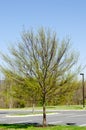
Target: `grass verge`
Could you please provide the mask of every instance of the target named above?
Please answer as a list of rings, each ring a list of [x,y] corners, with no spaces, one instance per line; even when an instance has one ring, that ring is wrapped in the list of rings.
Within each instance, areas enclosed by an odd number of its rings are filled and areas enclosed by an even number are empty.
[[[82,105],[59,105],[57,106],[46,106],[46,109],[49,110],[84,110],[82,109],[86,110],[86,106],[84,109]],[[10,110],[8,111],[13,110],[27,110],[25,111],[29,110],[29,111],[33,112],[33,107],[29,107],[27,108],[16,108],[4,109],[0,109],[1,110],[3,111]],[[41,107],[34,107],[34,110],[41,110],[41,112],[43,108]]]
[[[39,126],[35,126],[31,124],[32,125],[28,124],[30,125],[26,124],[8,124],[10,125],[6,124],[2,124],[4,125],[0,125],[0,130],[44,130],[42,129],[47,130],[86,130],[86,127],[72,126],[49,126],[42,128],[44,127]],[[35,125],[37,125],[36,123]]]
[[[49,109],[62,110],[83,110],[83,106],[81,105],[60,105],[56,106],[48,106],[45,108]],[[84,108],[85,109],[86,111],[86,108]]]

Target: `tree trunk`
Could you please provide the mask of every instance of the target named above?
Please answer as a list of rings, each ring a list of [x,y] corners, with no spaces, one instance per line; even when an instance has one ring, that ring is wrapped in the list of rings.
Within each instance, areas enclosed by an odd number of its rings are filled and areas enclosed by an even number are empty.
[[[33,102],[32,107],[32,113],[34,113],[35,104]]]
[[[43,103],[43,127],[47,126],[46,125],[46,111],[45,100]]]

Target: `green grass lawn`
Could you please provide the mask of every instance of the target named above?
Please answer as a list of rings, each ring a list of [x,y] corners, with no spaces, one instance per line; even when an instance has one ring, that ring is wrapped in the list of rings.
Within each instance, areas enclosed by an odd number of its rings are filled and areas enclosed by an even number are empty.
[[[49,110],[84,110],[82,109],[86,110],[86,106],[84,109],[82,105],[59,105],[57,106],[46,106],[46,109]],[[34,107],[34,110],[42,110],[42,107]],[[33,108],[29,108],[30,110]],[[28,108],[27,108],[27,109],[28,109]]]
[[[57,106],[46,106],[46,109],[49,110],[84,110],[82,109],[86,110],[86,106],[84,109],[82,105],[59,105]],[[29,107],[27,108],[18,108],[4,109],[0,109],[0,110],[4,110],[2,111],[7,110],[21,110],[19,109],[24,110],[31,110],[32,112],[33,108],[33,107]],[[35,110],[42,110],[42,107],[34,107],[34,111]]]
[[[60,105],[56,106],[48,106],[45,108],[50,109],[63,110],[81,110],[85,109],[86,111],[86,108],[82,108],[84,107],[81,105]]]
[[[47,130],[86,130],[86,127],[70,126],[57,126],[43,127],[45,128],[41,127],[35,127],[31,125],[32,126],[28,125],[30,126],[24,124],[12,125],[11,124],[9,125],[3,124],[5,125],[0,125],[0,130],[44,130],[42,129]]]

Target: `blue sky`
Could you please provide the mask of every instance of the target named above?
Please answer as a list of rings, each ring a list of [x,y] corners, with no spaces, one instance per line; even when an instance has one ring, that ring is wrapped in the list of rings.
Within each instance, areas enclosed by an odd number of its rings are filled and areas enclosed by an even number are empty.
[[[32,28],[30,27],[37,29],[42,26],[51,28],[51,29],[56,31],[57,33],[58,38],[62,39],[63,38],[67,36],[69,36],[71,39],[72,47],[77,51],[79,51],[80,55],[80,57],[79,62],[84,65],[85,63],[86,65],[86,0],[0,0],[0,51],[7,53],[7,47],[14,43],[15,42],[20,39],[20,34],[24,25],[25,29],[27,29]]]

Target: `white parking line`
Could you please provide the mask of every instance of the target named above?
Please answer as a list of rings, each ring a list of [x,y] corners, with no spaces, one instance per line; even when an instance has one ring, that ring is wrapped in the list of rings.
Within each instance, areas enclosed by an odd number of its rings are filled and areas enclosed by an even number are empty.
[[[31,114],[27,115],[6,115],[6,117],[24,117],[37,116],[42,116],[44,114],[35,114],[29,115]],[[49,116],[53,115],[60,114],[58,113],[50,113],[46,114],[48,116],[51,115]]]
[[[81,126],[86,126],[86,124],[81,124],[83,125],[78,125]]]
[[[6,119],[0,119],[0,123],[4,121],[6,121]]]
[[[86,114],[82,114],[84,115],[73,115],[68,117],[77,117],[82,116],[86,116]]]
[[[24,124],[24,121],[15,121],[15,123],[20,124]],[[25,123],[29,123],[27,122],[31,123],[33,121],[31,120],[30,120],[26,122],[25,120]],[[9,121],[8,124],[13,124],[14,122]]]
[[[32,117],[37,116],[42,116],[42,114],[36,114],[32,115],[6,115],[6,117],[14,117],[12,118],[21,117],[29,117],[34,116]]]
[[[64,122],[62,121],[57,121],[53,122],[49,122],[48,124],[56,124]]]

